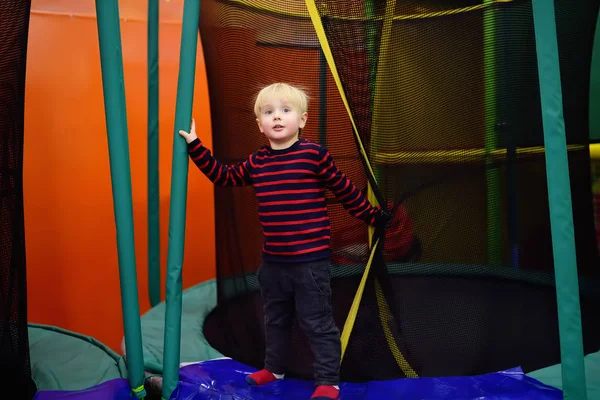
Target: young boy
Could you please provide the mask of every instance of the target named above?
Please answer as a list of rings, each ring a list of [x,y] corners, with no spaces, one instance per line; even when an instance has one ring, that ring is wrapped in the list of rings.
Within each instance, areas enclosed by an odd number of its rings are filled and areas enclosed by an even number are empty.
[[[328,150],[316,143],[299,137],[307,121],[308,96],[300,89],[284,83],[275,83],[262,89],[257,95],[254,109],[259,130],[266,136],[270,145],[264,145],[244,161],[232,166],[224,165],[214,158],[197,137],[193,119],[190,132],[178,131],[187,143],[190,156],[197,167],[215,184],[240,186],[253,184],[258,200],[260,221],[265,239],[262,251],[263,262],[257,273],[264,305],[266,352],[264,369],[246,377],[249,384],[260,385],[283,378],[289,349],[292,320],[295,311],[301,327],[307,334],[315,360],[314,364],[315,390],[310,399],[330,400],[339,398],[339,373],[341,352],[340,333],[333,320],[330,283],[329,258],[330,225],[325,200],[325,188],[330,189],[351,215],[373,225],[385,225],[389,220],[388,213],[371,205],[361,192],[336,166]]]

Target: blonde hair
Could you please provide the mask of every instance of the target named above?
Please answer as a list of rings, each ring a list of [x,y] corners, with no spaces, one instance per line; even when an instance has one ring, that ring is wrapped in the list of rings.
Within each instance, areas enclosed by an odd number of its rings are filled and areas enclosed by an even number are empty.
[[[258,93],[255,100],[254,111],[256,116],[260,117],[262,107],[269,98],[280,97],[284,98],[298,108],[298,112],[300,115],[307,112],[309,98],[306,92],[302,88],[285,83],[278,82],[269,85],[261,89]]]

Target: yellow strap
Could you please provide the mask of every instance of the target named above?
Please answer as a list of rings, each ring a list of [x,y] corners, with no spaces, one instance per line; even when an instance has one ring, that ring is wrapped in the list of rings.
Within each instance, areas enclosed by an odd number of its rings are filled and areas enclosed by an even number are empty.
[[[350,119],[359,147],[360,152],[363,154],[365,160],[370,174],[375,181],[374,174],[363,146],[345,94],[329,45],[316,5],[314,0],[305,0],[309,13],[323,52],[327,61],[341,97]]]
[[[143,391],[144,391],[144,385],[140,385],[139,387],[135,388],[132,389],[134,393],[139,393]]]
[[[389,316],[391,313],[378,280],[375,281],[376,288],[376,296],[380,312],[380,317],[385,336],[391,351],[397,363],[407,378],[417,378],[418,374],[416,373],[402,354],[394,339],[393,335],[389,327]]]
[[[375,251],[379,242],[378,240],[374,245],[361,280],[359,286],[355,295],[342,332],[341,337],[341,343],[342,347],[341,358],[343,360],[346,348],[354,325],[358,310],[362,297],[367,279],[375,252]]]
[[[600,143],[595,143],[589,145],[590,156],[592,160],[596,161],[600,160]]]
[[[140,393],[144,392],[145,388],[143,384],[137,387],[132,389],[132,390],[136,395]],[[142,399],[145,399],[145,397],[142,397]]]
[[[371,176],[375,179],[372,169],[370,165],[365,151],[362,145],[358,131],[341,82],[321,20],[314,0],[306,0],[306,4],[323,52],[325,56],[343,102],[348,114],[358,143],[365,160]],[[341,342],[342,348],[341,359],[343,359],[356,318],[358,310],[362,297],[376,247],[377,242],[372,250],[358,289],[356,293],[350,310],[346,319],[344,327],[341,336]]]

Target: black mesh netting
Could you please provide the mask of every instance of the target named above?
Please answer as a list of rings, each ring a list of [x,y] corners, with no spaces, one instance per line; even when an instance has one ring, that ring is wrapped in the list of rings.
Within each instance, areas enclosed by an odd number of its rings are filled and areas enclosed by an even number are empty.
[[[9,0],[0,2],[0,387],[12,397],[25,399],[33,396],[35,388],[31,377],[27,328],[27,311],[23,187],[23,142],[25,77],[30,1]]]
[[[306,87],[311,97],[308,124],[302,136],[327,146],[341,169],[360,187],[367,190],[370,174],[357,146],[362,143],[377,182],[376,192],[396,214],[394,223],[388,230],[382,257],[375,260],[341,369],[342,380],[353,381],[407,376],[402,357],[419,376],[476,374],[519,366],[528,371],[560,362],[552,250],[535,41],[531,1],[520,0],[482,5],[480,1],[398,1],[386,11],[386,2],[318,0],[316,4],[359,135],[356,141],[350,120],[322,51],[304,2],[262,1],[255,6],[231,0],[202,0],[200,31],[207,71],[212,116],[214,153],[221,161],[232,164],[243,160],[265,142],[256,126],[252,109],[254,96],[262,86],[279,80]],[[593,226],[588,137],[589,68],[598,1],[574,2],[556,1],[556,11],[564,109],[569,155],[585,352],[596,351],[600,346],[598,279],[600,273]],[[205,324],[205,334],[211,345],[223,353],[258,368],[262,366],[264,354],[261,302],[254,274],[259,265],[262,240],[253,188],[215,188],[218,305]],[[369,255],[367,227],[351,217],[331,195],[333,301],[336,321],[341,330]],[[289,375],[312,378],[312,355],[306,338],[295,324]]]

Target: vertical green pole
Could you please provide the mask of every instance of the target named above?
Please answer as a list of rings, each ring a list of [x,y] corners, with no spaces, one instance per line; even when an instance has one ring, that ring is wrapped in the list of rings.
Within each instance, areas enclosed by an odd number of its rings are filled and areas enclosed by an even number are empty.
[[[587,399],[583,352],[581,319],[571,197],[565,127],[563,116],[561,82],[554,5],[554,0],[533,0],[533,14],[541,100],[542,118],[545,146],[546,167],[556,287],[561,354],[563,391],[564,399],[583,400]]]
[[[496,60],[495,37],[496,33],[495,24],[495,8],[491,6],[484,9],[483,22],[484,60],[484,90],[485,112],[485,149],[487,155],[495,150],[498,144],[498,139],[496,133]],[[492,159],[487,156],[486,161],[487,165],[486,174],[487,200],[487,247],[489,264],[497,265],[501,263],[500,230],[501,232],[499,180],[499,169],[490,165]],[[484,0],[484,3],[491,3],[495,0]]]
[[[148,121],[148,177],[148,277],[150,303],[152,308],[160,302],[160,260],[159,183],[159,126],[158,122],[159,112],[159,93],[158,60],[159,46],[158,42],[159,28],[159,0],[148,0]]]
[[[177,386],[179,378],[182,294],[182,269],[184,249],[186,208],[188,168],[188,155],[186,142],[177,134],[179,130],[189,131],[192,112],[194,90],[199,17],[200,11],[200,0],[185,0],[183,14],[180,54],[180,59],[176,105],[173,152],[169,231],[169,240],[167,256],[166,302],[162,398],[168,400]]]
[[[145,397],[144,380],[144,369],[137,285],[131,182],[123,67],[118,4],[117,0],[96,0],[96,7],[99,42],[109,154],[117,239],[117,244],[127,364],[130,385],[138,398]]]

